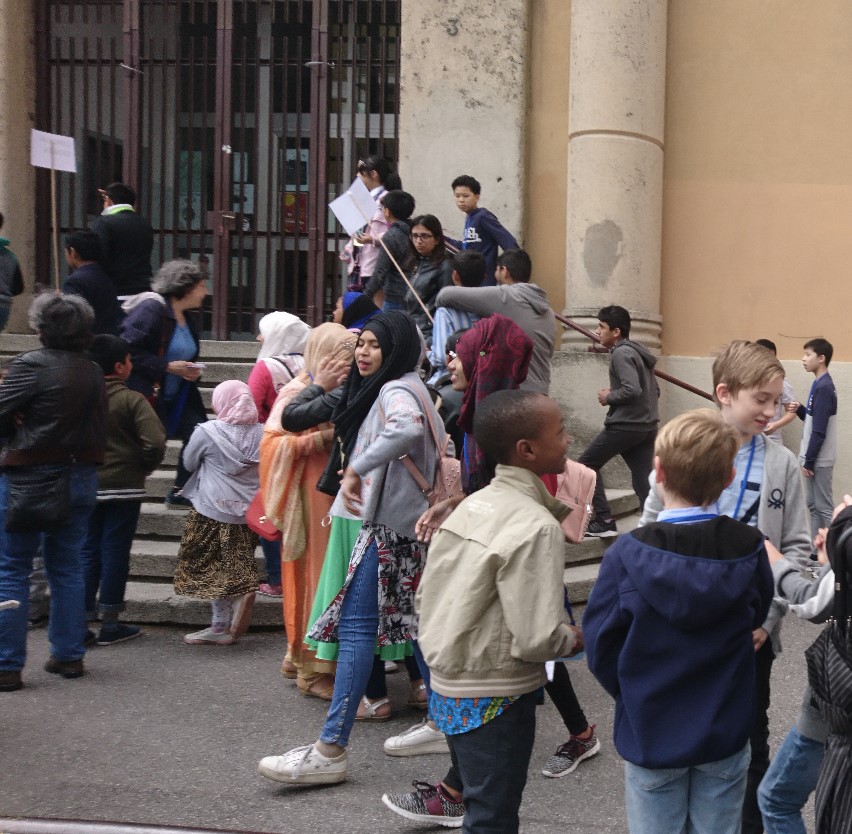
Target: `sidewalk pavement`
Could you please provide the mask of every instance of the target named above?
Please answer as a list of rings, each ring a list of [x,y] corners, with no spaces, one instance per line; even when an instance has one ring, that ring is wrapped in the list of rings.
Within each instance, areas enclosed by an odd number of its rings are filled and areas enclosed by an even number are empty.
[[[24,690],[0,694],[0,817],[47,817],[319,834],[385,834],[436,830],[408,822],[386,810],[379,799],[383,792],[404,790],[414,779],[439,780],[450,762],[446,755],[393,759],[381,752],[384,739],[419,721],[423,714],[401,705],[390,723],[356,724],[350,746],[351,780],[339,786],[298,790],[268,781],[256,773],[257,759],[316,739],[327,704],[298,694],[293,681],[283,679],[278,670],[285,648],[283,632],[252,632],[231,647],[191,647],[182,643],[183,630],[148,626],[143,637],[120,645],[92,649],[86,657],[86,676],[68,681],[42,671],[49,652],[45,629],[31,631]],[[612,703],[580,660],[568,666],[589,721],[597,724],[603,750],[567,777],[551,780],[539,775],[542,765],[567,735],[551,702],[539,709],[536,741],[521,817],[524,834],[620,834],[625,831],[622,764],[612,745]],[[783,628],[785,650],[774,666],[771,723],[773,752],[795,718],[806,678],[803,653],[820,629],[790,616]],[[393,702],[403,704],[408,687],[404,668],[387,679]],[[813,811],[809,808],[806,820],[813,831]]]

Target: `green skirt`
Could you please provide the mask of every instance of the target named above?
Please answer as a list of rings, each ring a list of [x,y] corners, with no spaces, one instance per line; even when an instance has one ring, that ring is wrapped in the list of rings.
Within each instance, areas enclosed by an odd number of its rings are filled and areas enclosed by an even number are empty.
[[[333,516],[328,545],[316,593],[310,615],[308,631],[336,597],[345,583],[352,551],[361,528],[361,521]],[[383,661],[400,661],[413,653],[410,642],[406,643],[377,647],[377,653]],[[337,661],[339,643],[319,642],[307,636],[303,642],[315,651],[318,659],[332,661]]]

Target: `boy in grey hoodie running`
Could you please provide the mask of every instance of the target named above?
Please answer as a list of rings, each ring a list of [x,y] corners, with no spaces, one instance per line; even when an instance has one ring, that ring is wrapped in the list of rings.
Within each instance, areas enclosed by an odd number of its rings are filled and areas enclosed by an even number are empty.
[[[650,490],[648,480],[653,464],[653,450],[657,432],[659,390],[653,374],[656,358],[643,346],[629,339],[631,319],[627,309],[611,304],[598,312],[599,323],[596,332],[603,346],[612,350],[609,374],[610,386],[599,391],[597,397],[601,406],[609,406],[603,429],[592,441],[578,460],[598,474],[592,505],[595,514],[589,523],[586,536],[607,537],[617,535],[617,530],[605,492],[600,470],[609,460],[620,454],[630,470],[633,488],[642,507]]]

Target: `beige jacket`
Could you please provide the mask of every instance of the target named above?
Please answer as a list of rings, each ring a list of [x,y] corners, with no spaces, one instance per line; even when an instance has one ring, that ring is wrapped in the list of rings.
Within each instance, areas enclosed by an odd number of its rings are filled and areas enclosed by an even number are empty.
[[[534,690],[545,683],[544,661],[570,654],[574,641],[564,606],[564,536],[558,522],[568,514],[568,508],[551,497],[538,477],[524,469],[499,464],[491,484],[466,498],[438,530],[430,546],[426,567],[415,599],[419,615],[419,643],[431,672],[431,687],[442,696],[461,697],[518,696]]]

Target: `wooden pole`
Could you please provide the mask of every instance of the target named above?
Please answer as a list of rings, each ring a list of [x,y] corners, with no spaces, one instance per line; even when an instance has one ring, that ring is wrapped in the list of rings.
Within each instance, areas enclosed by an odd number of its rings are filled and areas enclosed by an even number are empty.
[[[51,212],[53,232],[53,251],[55,292],[58,294],[60,290],[59,245],[58,240],[59,233],[57,214],[56,179],[56,170],[54,166],[54,149],[53,142],[51,142],[51,170],[50,174],[51,196]]]
[[[433,318],[425,304],[386,245],[383,238],[379,238],[379,242],[403,280],[422,308],[430,323],[433,323]],[[360,206],[354,198],[351,198],[353,203],[358,209],[368,226],[371,218],[367,218]]]

